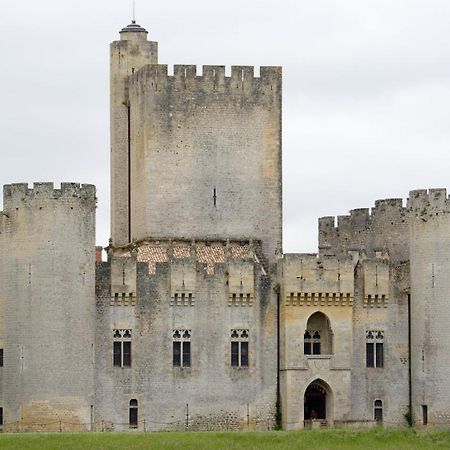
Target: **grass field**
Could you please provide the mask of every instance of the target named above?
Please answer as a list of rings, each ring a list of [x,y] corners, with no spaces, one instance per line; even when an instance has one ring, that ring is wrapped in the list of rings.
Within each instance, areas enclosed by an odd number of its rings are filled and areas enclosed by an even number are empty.
[[[379,449],[450,449],[450,431],[435,431],[423,432],[410,429],[396,430],[378,428],[371,430],[348,430],[341,429],[294,432],[229,432],[143,433],[56,433],[52,434],[38,433],[0,434],[0,450],[10,449],[25,450],[31,449],[68,450],[76,449],[85,450],[103,450],[118,449],[122,450],[163,449],[195,450],[202,449],[208,450],[223,449],[233,450],[238,449],[306,449],[310,450]]]

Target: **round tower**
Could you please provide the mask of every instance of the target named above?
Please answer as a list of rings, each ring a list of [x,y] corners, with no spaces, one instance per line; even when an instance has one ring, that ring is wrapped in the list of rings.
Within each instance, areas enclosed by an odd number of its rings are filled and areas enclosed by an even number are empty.
[[[111,151],[111,237],[114,245],[125,245],[131,241],[130,230],[130,117],[129,90],[129,78],[146,64],[158,64],[158,49],[157,42],[148,41],[148,32],[134,21],[120,31],[120,40],[112,42],[110,48],[110,129]]]
[[[410,232],[411,308],[410,312],[411,330],[411,356],[412,420],[417,425],[450,425],[450,381],[448,376],[450,348],[450,311],[449,307],[450,277],[450,206],[445,189],[413,190],[409,195],[408,205],[410,212]]]
[[[2,254],[0,265],[0,307],[3,311],[3,326],[4,364],[2,377],[3,405],[5,429],[55,431],[60,429],[77,431],[90,429],[93,421],[94,375],[95,287],[95,186],[64,183],[56,190],[51,183],[35,183],[32,190],[25,184],[4,185],[4,209],[1,222],[0,247]]]

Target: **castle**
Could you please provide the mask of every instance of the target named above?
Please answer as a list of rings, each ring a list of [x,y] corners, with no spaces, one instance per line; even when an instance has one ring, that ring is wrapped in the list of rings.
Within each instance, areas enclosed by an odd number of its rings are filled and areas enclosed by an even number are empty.
[[[281,114],[282,80],[280,67],[261,67],[259,77],[250,66],[232,67],[230,78],[222,66],[204,66],[200,75],[195,66],[174,66],[173,76],[158,60],[157,42],[148,41],[148,32],[134,22],[120,31],[120,40],[111,44],[111,240],[105,262],[95,244],[95,186],[64,183],[56,190],[52,183],[14,184],[3,186],[4,209],[0,216],[0,423],[4,430],[89,430],[266,429],[280,426],[287,430],[327,425],[370,426],[380,421],[387,425],[450,426],[450,316],[447,308],[450,285],[450,202],[444,189],[411,191],[406,206],[401,199],[377,200],[373,209],[353,209],[348,216],[319,218],[319,252],[315,254],[282,254]]]

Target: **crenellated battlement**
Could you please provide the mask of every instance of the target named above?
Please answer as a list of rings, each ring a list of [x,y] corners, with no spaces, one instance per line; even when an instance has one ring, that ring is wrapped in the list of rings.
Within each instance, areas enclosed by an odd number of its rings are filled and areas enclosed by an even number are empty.
[[[334,217],[325,217],[319,218],[319,249],[322,254],[344,254],[350,251],[364,251],[370,255],[377,251],[386,250],[397,252],[400,259],[406,256],[407,247],[401,249],[408,232],[408,208],[403,206],[403,200],[399,198],[377,200],[372,208],[361,208],[351,210],[349,215]]]
[[[445,188],[433,188],[431,189],[419,189],[410,191],[407,205],[410,212],[415,216],[433,216],[437,214],[450,212],[450,200],[447,196],[447,192]]]
[[[36,182],[31,189],[27,183],[17,183],[4,185],[3,190],[3,196],[4,212],[7,213],[10,209],[19,207],[20,205],[29,204],[35,201],[50,200],[56,200],[61,199],[66,201],[70,200],[79,199],[86,201],[92,201],[95,205],[96,193],[95,185],[74,183],[61,183],[60,189],[55,189],[53,183],[49,182]]]
[[[171,86],[177,90],[201,90],[215,92],[222,92],[233,93],[245,91],[252,91],[256,89],[265,87],[273,91],[277,91],[281,88],[282,68],[277,66],[270,66],[260,67],[260,77],[255,76],[254,66],[231,66],[231,77],[225,76],[225,66],[217,65],[202,66],[202,73],[199,73],[196,65],[174,65],[173,75],[168,75],[168,65],[163,65],[151,64],[143,67],[130,77],[130,84],[133,86],[142,83],[150,83],[150,87],[155,91],[164,91],[166,87]]]
[[[403,200],[399,198],[385,199],[376,200],[374,208],[361,208],[350,210],[349,215],[345,215],[337,216],[337,226],[336,223],[336,217],[330,216],[319,218],[319,233],[324,232],[329,232],[333,230],[337,233],[345,231],[350,227],[354,231],[360,231],[367,230],[376,222],[387,218],[392,219],[394,215],[399,218],[404,216],[407,212],[407,208],[403,207]]]

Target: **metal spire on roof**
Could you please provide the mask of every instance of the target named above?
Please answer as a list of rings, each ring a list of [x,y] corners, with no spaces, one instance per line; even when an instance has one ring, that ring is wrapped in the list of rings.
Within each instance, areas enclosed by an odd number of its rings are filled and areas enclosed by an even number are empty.
[[[142,27],[136,23],[135,17],[136,9],[135,0],[132,0],[132,22],[126,27],[121,30],[120,33],[127,32],[143,32],[147,33],[147,31]]]

